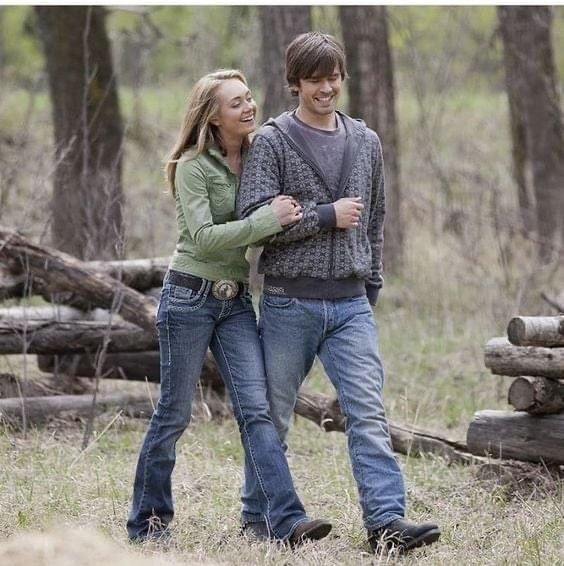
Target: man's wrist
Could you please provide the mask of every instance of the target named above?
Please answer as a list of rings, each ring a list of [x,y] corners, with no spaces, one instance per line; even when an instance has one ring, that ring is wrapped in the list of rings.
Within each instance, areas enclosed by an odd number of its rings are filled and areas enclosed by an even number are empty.
[[[316,206],[316,211],[319,217],[319,224],[320,228],[333,228],[337,226],[337,222],[335,208],[332,203],[328,204],[321,204]]]

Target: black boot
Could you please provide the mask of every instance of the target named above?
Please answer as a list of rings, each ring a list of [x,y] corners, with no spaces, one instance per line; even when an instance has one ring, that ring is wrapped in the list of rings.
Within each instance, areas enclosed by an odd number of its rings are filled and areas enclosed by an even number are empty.
[[[386,526],[368,532],[368,540],[373,552],[377,552],[381,550],[390,550],[396,547],[401,553],[423,545],[429,545],[438,540],[440,536],[440,530],[438,525],[429,522],[420,524],[420,525],[404,519],[397,519]]]

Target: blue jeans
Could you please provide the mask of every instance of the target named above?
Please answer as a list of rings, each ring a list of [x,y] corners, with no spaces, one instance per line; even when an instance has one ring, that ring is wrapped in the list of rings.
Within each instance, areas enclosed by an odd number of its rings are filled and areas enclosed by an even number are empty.
[[[173,503],[171,489],[171,476],[175,463],[175,444],[190,421],[193,396],[209,345],[230,395],[245,452],[246,460],[257,479],[258,515],[265,520],[272,536],[278,539],[288,539],[297,524],[307,519],[304,509],[295,491],[280,439],[269,415],[263,357],[258,335],[255,315],[250,297],[246,294],[231,300],[220,301],[211,296],[211,282],[204,282],[199,291],[169,284],[165,278],[157,315],[160,351],[161,375],[160,399],[150,422],[137,463],[132,504],[127,523],[129,539],[143,539],[163,532],[173,517]]]
[[[341,409],[346,417],[346,433],[353,474],[357,484],[364,523],[368,529],[377,529],[405,515],[405,490],[402,473],[393,454],[382,398],[384,373],[378,351],[377,328],[371,308],[365,296],[331,300],[287,298],[266,294],[261,298],[259,327],[264,353],[271,415],[283,443],[286,438],[298,391],[318,354],[328,376],[336,390]],[[242,520],[248,521],[259,516],[260,507],[256,479],[252,469],[246,461],[242,501]]]

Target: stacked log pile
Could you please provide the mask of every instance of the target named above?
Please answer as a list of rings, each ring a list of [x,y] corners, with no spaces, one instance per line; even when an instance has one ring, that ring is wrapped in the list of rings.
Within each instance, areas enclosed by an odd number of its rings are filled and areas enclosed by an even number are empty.
[[[485,365],[496,375],[515,377],[508,390],[508,401],[516,411],[483,411],[476,413],[468,429],[467,440],[468,449],[473,453],[481,456],[486,454],[505,459],[515,459],[525,461],[564,464],[564,316],[542,317],[520,317],[512,318],[507,329],[508,338],[493,338],[485,346]]]
[[[0,355],[36,355],[39,368],[44,372],[76,380],[81,378],[114,379],[140,380],[159,383],[159,357],[157,336],[155,330],[156,298],[169,261],[165,258],[111,262],[83,262],[66,254],[31,243],[20,235],[0,227],[0,301],[9,298],[22,299],[36,293],[48,301],[50,305],[41,307],[20,306],[0,309]],[[46,386],[37,391],[11,376],[17,385],[10,395],[3,395],[0,381],[0,421],[38,423],[65,411],[86,415],[95,407],[97,412],[111,408],[121,408],[130,414],[150,414],[157,394],[125,392],[121,393],[80,395],[52,395],[54,387]],[[397,452],[414,455],[434,452],[449,462],[468,463],[477,460],[466,451],[465,444],[419,428],[390,423],[392,445]],[[346,421],[336,399],[302,388],[295,409],[296,413],[316,423],[325,431],[345,431]],[[223,384],[210,354],[202,371],[201,382],[207,392],[201,410],[209,415],[224,414],[228,411]]]

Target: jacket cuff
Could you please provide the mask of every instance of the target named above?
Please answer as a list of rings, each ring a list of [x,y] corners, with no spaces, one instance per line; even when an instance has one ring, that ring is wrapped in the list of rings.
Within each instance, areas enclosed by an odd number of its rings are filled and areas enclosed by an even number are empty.
[[[380,288],[372,286],[373,285],[366,285],[366,290],[367,298],[369,302],[372,306],[376,305],[378,298],[380,290]]]
[[[336,215],[335,210],[333,204],[321,204],[316,206],[316,211],[319,217],[319,224],[320,228],[334,228],[337,224],[336,219]]]

